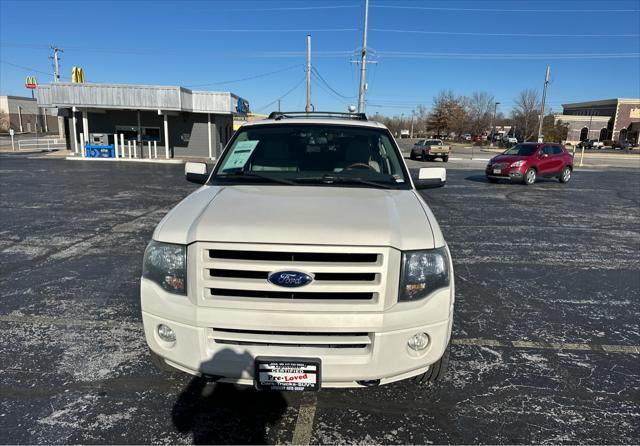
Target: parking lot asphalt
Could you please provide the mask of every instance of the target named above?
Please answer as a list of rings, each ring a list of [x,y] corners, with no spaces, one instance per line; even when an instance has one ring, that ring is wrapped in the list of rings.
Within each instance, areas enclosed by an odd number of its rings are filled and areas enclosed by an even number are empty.
[[[456,309],[450,367],[445,380],[429,388],[404,383],[361,389],[324,389],[315,394],[259,393],[251,389],[209,384],[182,374],[167,376],[155,370],[148,356],[141,323],[138,287],[143,250],[156,224],[172,206],[198,186],[183,181],[182,166],[79,162],[0,157],[0,326],[4,337],[0,347],[0,443],[373,443],[396,444],[434,443],[640,443],[640,185],[637,170],[613,169],[577,172],[569,185],[546,179],[532,186],[486,183],[481,164],[449,161],[447,187],[423,192],[450,245],[456,272]],[[412,169],[425,164],[409,161]]]

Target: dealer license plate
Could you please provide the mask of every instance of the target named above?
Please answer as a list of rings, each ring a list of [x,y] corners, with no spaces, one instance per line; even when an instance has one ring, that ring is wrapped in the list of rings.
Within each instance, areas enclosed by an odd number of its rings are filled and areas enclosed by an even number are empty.
[[[493,173],[495,174],[499,174],[501,173],[501,169],[493,169]]]
[[[321,378],[321,363],[320,359],[314,358],[283,358],[259,357],[255,359],[255,372],[254,376],[256,388],[260,390],[291,391],[318,391],[320,388]]]

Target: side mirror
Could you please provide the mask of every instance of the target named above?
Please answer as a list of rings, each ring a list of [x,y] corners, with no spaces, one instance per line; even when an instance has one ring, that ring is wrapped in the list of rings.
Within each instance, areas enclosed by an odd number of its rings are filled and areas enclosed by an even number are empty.
[[[441,167],[436,167],[432,168],[420,168],[419,171],[418,178],[415,184],[416,189],[424,189],[441,187],[445,185],[446,181],[446,169]]]
[[[187,181],[199,184],[204,184],[207,180],[209,175],[206,163],[188,162],[185,165],[185,177]]]

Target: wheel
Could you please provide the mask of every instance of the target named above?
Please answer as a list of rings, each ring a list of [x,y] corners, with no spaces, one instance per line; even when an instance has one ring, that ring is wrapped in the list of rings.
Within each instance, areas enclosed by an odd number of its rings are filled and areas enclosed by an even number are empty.
[[[487,180],[491,183],[498,183],[499,180],[497,178],[487,177]]]
[[[443,356],[436,362],[430,366],[428,370],[424,373],[411,378],[412,383],[418,385],[422,385],[439,381],[442,379],[446,372],[449,360],[450,350],[450,346],[448,345],[445,350]]]
[[[449,157],[450,156],[446,155],[442,157],[443,162],[446,162],[444,163],[448,162],[449,158]]]
[[[565,166],[560,175],[559,180],[562,183],[566,183],[570,181],[571,177],[572,170],[569,166]]]
[[[163,358],[158,355],[149,348],[149,355],[150,353],[152,363],[161,371],[166,373],[170,373],[172,374],[178,372],[178,370],[170,366],[165,362]]]
[[[416,160],[416,157],[412,151],[410,154],[410,159],[412,160]]]
[[[531,185],[535,183],[536,179],[536,173],[535,169],[531,168],[529,168],[525,173],[523,181],[525,185]]]

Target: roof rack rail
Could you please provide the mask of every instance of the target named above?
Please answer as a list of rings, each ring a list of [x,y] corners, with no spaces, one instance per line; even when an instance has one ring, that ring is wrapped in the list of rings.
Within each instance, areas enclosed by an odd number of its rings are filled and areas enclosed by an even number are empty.
[[[330,112],[325,112],[315,111],[313,112],[272,112],[268,117],[268,119],[280,120],[290,118],[323,118],[343,119],[363,121],[368,121],[365,113]]]

